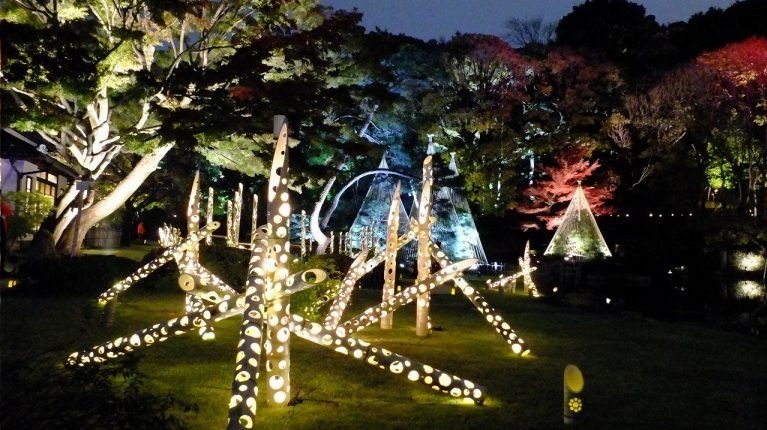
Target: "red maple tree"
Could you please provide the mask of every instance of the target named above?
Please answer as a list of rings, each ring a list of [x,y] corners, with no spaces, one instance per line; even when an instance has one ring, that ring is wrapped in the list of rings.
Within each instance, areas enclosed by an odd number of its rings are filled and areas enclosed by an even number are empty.
[[[578,185],[582,184],[587,199],[592,211],[595,215],[610,214],[614,212],[614,208],[608,203],[613,197],[616,188],[615,179],[612,173],[603,169],[598,174],[594,174],[602,165],[597,161],[589,161],[589,149],[585,147],[568,146],[557,154],[552,165],[540,168],[543,177],[525,190],[524,194],[525,198],[516,208],[520,213],[534,216],[537,221],[522,223],[522,229],[539,229],[542,223],[548,231],[555,228],[562,222],[562,217]]]
[[[762,37],[752,37],[740,42],[731,44],[717,50],[700,55],[697,59],[697,63],[715,76],[714,86],[721,102],[731,104],[734,108],[756,120],[763,123],[765,119],[765,98],[767,98],[767,39]]]

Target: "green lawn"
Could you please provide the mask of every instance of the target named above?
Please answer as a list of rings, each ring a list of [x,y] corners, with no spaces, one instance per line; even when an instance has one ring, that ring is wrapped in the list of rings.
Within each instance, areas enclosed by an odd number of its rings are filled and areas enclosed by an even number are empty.
[[[157,248],[156,243],[152,244],[144,244],[134,243],[129,246],[116,248],[97,248],[83,249],[81,254],[90,255],[112,255],[131,259],[137,261],[141,261],[147,253]]]
[[[411,358],[471,380],[488,388],[486,405],[480,407],[454,400],[421,386],[294,337],[291,367],[292,389],[300,404],[282,409],[272,409],[259,399],[258,429],[352,429],[378,427],[389,429],[480,429],[497,428],[542,429],[562,427],[562,371],[570,363],[580,366],[585,378],[585,429],[759,429],[767,424],[767,343],[761,338],[692,323],[654,321],[633,313],[598,313],[543,303],[532,299],[487,293],[488,300],[503,314],[530,346],[534,354],[526,358],[516,357],[463,296],[434,296],[432,307],[433,324],[443,328],[424,340],[414,335],[415,312],[412,305],[396,314],[394,331],[370,328],[359,336]],[[138,287],[122,296],[113,326],[106,328],[88,310],[86,298],[46,299],[8,295],[2,297],[0,335],[3,360],[42,358],[43,366],[63,362],[70,352],[173,317],[183,308],[182,293],[149,292]],[[192,333],[142,351],[141,370],[146,376],[146,389],[199,405],[199,412],[178,412],[191,429],[217,429],[225,427],[239,320],[231,319],[217,324],[217,340],[205,342]],[[357,289],[349,316],[376,301],[376,293]]]

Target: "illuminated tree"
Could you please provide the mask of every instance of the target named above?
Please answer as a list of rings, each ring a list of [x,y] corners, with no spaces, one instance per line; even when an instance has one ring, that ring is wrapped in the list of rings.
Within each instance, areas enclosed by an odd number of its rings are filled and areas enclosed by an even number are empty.
[[[621,109],[610,116],[605,122],[605,132],[617,146],[617,152],[625,162],[630,181],[627,188],[632,189],[640,184],[653,174],[661,160],[665,159],[686,136],[692,132],[697,135],[700,131],[695,129],[706,114],[705,108],[699,108],[695,106],[706,106],[710,100],[709,91],[705,84],[709,74],[699,68],[692,66],[686,66],[670,72],[651,88],[638,90],[625,96],[621,103]],[[705,152],[705,148],[694,148],[697,153]],[[693,138],[691,145],[697,144]]]
[[[750,38],[742,42],[731,44],[718,50],[702,54],[697,60],[697,64],[712,75],[707,87],[712,91],[713,107],[718,113],[718,121],[712,124],[707,150],[712,162],[709,166],[709,176],[713,186],[737,189],[739,203],[754,215],[758,214],[767,181],[767,101],[767,38]]]
[[[268,39],[274,42],[277,35],[300,33],[321,23],[324,15],[313,0],[294,0],[282,2],[231,0],[213,3],[101,2],[19,0],[5,3],[0,10],[5,51],[3,105],[3,124],[22,130],[38,132],[58,158],[76,169],[84,180],[98,181],[115,158],[126,152],[138,154],[142,157],[128,174],[107,194],[88,193],[80,219],[81,227],[75,239],[73,222],[76,212],[78,192],[73,184],[62,197],[57,209],[57,225],[53,235],[61,250],[74,240],[79,244],[90,227],[117,209],[159,165],[170,149],[178,143],[190,143],[187,133],[178,133],[179,125],[167,121],[172,115],[157,116],[158,112],[188,112],[198,100],[199,93],[214,90],[204,78],[254,40]],[[263,57],[268,60],[257,68],[267,69],[263,80],[276,80],[310,72],[309,68],[281,67],[280,56],[280,45],[273,43]],[[225,139],[212,133],[205,143],[212,144]],[[259,101],[267,94],[257,94]]]
[[[466,189],[470,197],[485,213],[502,212],[515,195],[518,172],[514,167],[519,160],[518,151],[522,136],[523,103],[529,98],[525,91],[535,75],[535,66],[498,37],[469,34],[456,36],[447,47],[444,66],[449,73],[449,78],[423,99],[424,110],[433,113],[439,124],[438,140],[457,152],[457,157],[467,168],[463,169]]]
[[[615,180],[608,171],[595,173],[601,166],[599,161],[589,161],[590,150],[585,146],[570,145],[557,154],[552,165],[542,167],[542,177],[524,191],[524,200],[517,205],[516,210],[521,213],[534,216],[537,222],[529,222],[522,225],[523,229],[540,228],[541,223],[550,230],[558,226],[570,200],[580,184],[584,183],[583,189],[592,211],[596,215],[612,213],[614,209],[608,203],[612,198],[616,188]]]

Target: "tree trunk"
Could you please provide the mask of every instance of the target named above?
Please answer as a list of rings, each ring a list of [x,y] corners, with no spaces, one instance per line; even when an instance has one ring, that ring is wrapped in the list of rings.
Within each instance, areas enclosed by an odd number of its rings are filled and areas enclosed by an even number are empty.
[[[77,250],[81,247],[85,235],[94,225],[108,216],[123,205],[126,200],[137,190],[144,181],[157,167],[163,158],[175,144],[170,143],[160,147],[151,153],[144,156],[136,165],[128,176],[123,179],[111,193],[83,211],[81,215],[78,238],[74,239],[74,223],[70,222],[57,242],[57,250],[62,253],[71,249],[72,240],[76,240]]]
[[[310,227],[311,233],[318,245],[316,250],[316,254],[319,255],[325,254],[327,248],[329,244],[329,239],[321,230],[319,221],[322,206],[333,185],[337,178],[337,176],[333,176],[325,185],[319,198],[314,207],[310,220]]]

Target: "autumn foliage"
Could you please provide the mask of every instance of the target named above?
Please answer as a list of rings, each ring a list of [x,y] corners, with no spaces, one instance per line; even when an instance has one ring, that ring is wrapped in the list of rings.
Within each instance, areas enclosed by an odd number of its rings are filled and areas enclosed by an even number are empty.
[[[767,39],[760,37],[751,37],[741,42],[730,44],[718,50],[702,54],[697,58],[697,63],[710,71],[715,77],[714,85],[717,94],[722,102],[734,104],[739,111],[753,115],[755,120],[762,123],[766,121],[765,116],[765,98],[767,98]],[[754,111],[754,107],[761,108],[761,112]]]
[[[585,194],[593,213],[597,215],[613,213],[614,209],[609,203],[615,191],[615,180],[609,172],[599,171],[601,166],[599,161],[589,161],[587,148],[570,146],[558,153],[554,158],[553,165],[541,167],[542,177],[524,191],[525,200],[517,206],[517,211],[523,214],[535,216],[536,222],[527,222],[522,225],[523,229],[538,229],[542,223],[549,230],[556,228],[562,222],[561,218],[579,183],[582,184]]]

